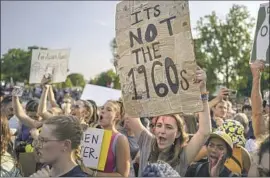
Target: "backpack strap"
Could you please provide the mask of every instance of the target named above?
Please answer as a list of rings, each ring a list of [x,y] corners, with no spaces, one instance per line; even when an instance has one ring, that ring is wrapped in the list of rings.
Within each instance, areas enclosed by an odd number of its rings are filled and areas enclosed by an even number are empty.
[[[198,165],[195,171],[194,177],[197,177],[197,175],[201,169],[204,164],[208,163],[209,162],[205,162],[198,164]]]

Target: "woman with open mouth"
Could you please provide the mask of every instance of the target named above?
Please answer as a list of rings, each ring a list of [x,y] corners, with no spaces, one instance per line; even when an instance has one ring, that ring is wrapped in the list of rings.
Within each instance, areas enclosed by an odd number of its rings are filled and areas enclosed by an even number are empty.
[[[76,117],[80,120],[81,124],[85,125],[85,129],[88,127],[102,128],[98,125],[98,123],[97,108],[94,102],[83,100],[79,100],[75,102],[75,104],[71,107],[71,111],[70,113],[71,115]]]
[[[103,129],[112,131],[112,135],[110,143],[110,145],[106,162],[104,171],[99,171],[91,169],[89,171],[91,176],[96,177],[126,177],[131,176],[130,173],[131,166],[130,163],[131,162],[130,157],[130,152],[129,143],[127,137],[118,132],[117,128],[116,127],[121,120],[124,116],[124,110],[122,102],[118,101],[110,100],[105,103],[103,107],[101,107],[100,113],[99,124]]]
[[[205,72],[198,67],[196,74],[196,78],[194,79],[194,83],[197,83],[200,88],[203,105],[203,112],[199,112],[199,128],[197,132],[187,144],[188,136],[184,130],[184,125],[182,120],[179,115],[173,115],[159,116],[156,120],[154,133],[152,134],[146,129],[142,125],[139,118],[129,118],[128,120],[129,128],[132,128],[135,134],[138,139],[138,143],[140,148],[140,162],[139,175],[141,175],[148,162],[153,163],[157,162],[159,160],[164,161],[171,165],[179,174],[181,176],[185,176],[186,171],[188,167],[200,150],[201,147],[203,146],[211,132],[211,127],[210,114],[208,102],[208,93],[206,90],[206,76]]]

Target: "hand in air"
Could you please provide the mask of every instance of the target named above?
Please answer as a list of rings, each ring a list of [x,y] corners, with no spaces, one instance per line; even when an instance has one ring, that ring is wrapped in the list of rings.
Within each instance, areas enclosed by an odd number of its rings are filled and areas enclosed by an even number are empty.
[[[219,160],[218,158],[217,162],[212,162],[211,159],[209,163],[210,165],[210,176],[213,177],[219,177],[220,171],[223,164],[224,166],[224,163],[226,159],[224,153],[222,153],[221,155],[220,153]]]
[[[205,71],[198,66],[197,67],[196,72],[196,76],[194,80],[194,83],[199,83],[199,85],[201,89],[202,90],[206,90],[206,84],[207,76]]]
[[[264,62],[260,60],[256,60],[254,63],[250,64],[251,71],[253,76],[255,76],[260,75],[260,71],[261,72],[264,70],[265,64]]]

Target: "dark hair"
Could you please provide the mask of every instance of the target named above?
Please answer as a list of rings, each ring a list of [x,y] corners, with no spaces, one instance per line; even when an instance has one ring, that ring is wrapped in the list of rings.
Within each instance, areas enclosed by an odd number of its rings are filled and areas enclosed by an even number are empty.
[[[5,96],[1,102],[1,104],[10,104],[8,103],[12,102],[12,96],[10,95],[6,96]]]
[[[1,86],[0,91],[0,96],[5,96],[5,93],[3,88]]]
[[[263,108],[265,108],[267,103],[267,101],[265,100],[263,100]]]
[[[31,99],[33,100],[28,101],[25,108],[27,112],[37,112],[38,111],[39,101],[35,99]]]
[[[258,162],[260,165],[262,158],[262,157],[265,152],[269,152],[270,150],[270,140],[269,136],[261,143],[258,154],[259,158]]]
[[[242,112],[244,112],[244,110],[249,109],[247,110],[252,110],[252,107],[249,105],[244,105],[242,108]]]

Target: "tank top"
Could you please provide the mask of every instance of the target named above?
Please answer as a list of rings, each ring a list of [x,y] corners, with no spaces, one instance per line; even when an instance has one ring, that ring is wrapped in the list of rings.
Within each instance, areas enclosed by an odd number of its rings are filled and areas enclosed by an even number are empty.
[[[109,148],[106,162],[104,171],[102,172],[107,173],[111,173],[116,171],[116,160],[115,149],[118,137],[122,134],[118,133],[113,135],[112,136]]]

